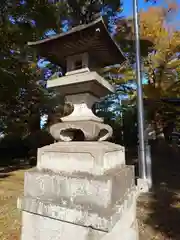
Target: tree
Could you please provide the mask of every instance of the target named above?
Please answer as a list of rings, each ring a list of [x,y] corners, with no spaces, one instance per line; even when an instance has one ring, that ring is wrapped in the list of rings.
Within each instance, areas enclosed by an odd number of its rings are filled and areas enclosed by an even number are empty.
[[[179,53],[180,49],[180,32],[168,24],[167,18],[168,16],[164,9],[156,7],[157,8],[151,8],[146,12],[142,12],[140,16],[141,26],[141,35],[149,38],[153,43],[153,47],[152,49],[144,60],[144,69],[145,75],[148,80],[148,84],[144,86],[144,97],[151,101],[151,107],[147,109],[149,114],[150,119],[159,122],[160,129],[163,125],[168,123],[163,120],[168,120],[167,116],[168,112],[168,104],[163,102],[162,99],[178,98],[180,90],[180,81],[179,77],[180,65]]]
[[[39,129],[39,118],[41,114],[50,110],[54,105],[56,101],[53,97],[56,97],[54,93],[49,94],[43,86],[49,72],[49,68],[41,69],[36,65],[39,58],[27,47],[26,42],[36,40],[46,37],[49,31],[57,33],[63,31],[66,22],[70,28],[71,27],[78,24],[82,24],[91,21],[99,15],[102,10],[107,17],[111,17],[116,16],[116,12],[121,10],[121,5],[119,0],[109,1],[110,0],[98,1],[91,0],[87,1],[70,0],[64,1],[22,1],[2,0],[0,8],[0,41],[1,51],[0,55],[1,59],[0,66],[0,72],[1,76],[0,85],[0,130],[4,132],[18,132],[23,135]],[[111,21],[108,22],[112,25]]]
[[[179,80],[180,61],[179,57],[180,45],[180,32],[176,28],[176,26],[173,26],[170,21],[172,18],[172,13],[177,11],[177,9],[172,7],[170,11],[165,7],[152,7],[145,11],[141,11],[139,15],[140,21],[140,41],[145,40],[151,43],[146,46],[147,50],[147,54],[141,57],[142,67],[143,76],[148,80],[148,84],[143,84],[144,99],[148,99],[146,100],[151,103],[146,105],[147,116],[148,120],[152,122],[156,122],[155,126],[156,130],[166,125],[172,116],[172,105],[169,106],[168,101],[164,101],[164,99],[177,98],[179,97],[180,89]],[[121,35],[122,26],[120,20],[118,28],[117,39],[119,35]],[[133,30],[133,26],[131,25],[131,21],[129,21],[129,25]],[[133,102],[136,98],[136,92],[134,92],[134,97]],[[174,107],[174,113],[177,112],[177,107]],[[132,66],[131,71],[133,72],[135,71]]]
[[[1,59],[0,64],[0,73],[1,77],[0,86],[0,127],[2,132],[18,132],[21,134],[26,134],[34,128],[39,129],[39,119],[41,108],[46,96],[45,91],[38,83],[40,75],[39,69],[36,68],[32,63],[37,62],[30,50],[27,47],[26,43],[32,39],[42,37],[45,32],[50,28],[55,28],[55,23],[45,19],[43,13],[53,13],[54,7],[47,4],[41,4],[36,1],[27,2],[17,1],[2,1],[0,9],[0,42],[1,50],[0,55]],[[53,19],[53,16],[49,19]]]
[[[87,0],[80,0],[82,1],[76,0],[66,0],[62,1],[56,0],[58,1],[53,1],[57,7],[57,11],[58,17],[61,16],[61,20],[66,20],[66,22],[68,22],[70,26],[76,26],[76,25],[88,23],[92,21],[99,16],[103,14],[109,17],[115,16],[117,12],[122,11],[122,6],[121,1],[117,0]]]

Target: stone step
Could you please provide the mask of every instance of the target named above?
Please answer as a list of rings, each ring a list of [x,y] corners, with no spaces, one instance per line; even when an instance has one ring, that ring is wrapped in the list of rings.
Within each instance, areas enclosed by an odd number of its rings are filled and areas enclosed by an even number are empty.
[[[70,224],[69,222],[59,221],[59,220],[46,217],[39,215],[38,215],[23,211],[22,216],[23,224],[21,232],[21,240],[64,240],[62,239],[69,240],[75,240],[77,236],[77,240],[104,240],[101,238],[107,234],[107,233],[103,231],[98,231],[98,230],[82,226],[75,224]],[[133,240],[135,239],[130,239]]]
[[[68,142],[58,142],[38,149],[38,155],[37,168],[40,170],[44,169],[51,170],[56,173],[61,172],[73,173],[74,172],[85,172],[96,175],[104,174],[108,170],[114,168],[118,166],[125,166],[125,154],[124,147],[108,142],[71,142],[71,144]]]
[[[88,227],[107,232],[111,231],[115,224],[120,220],[130,211],[129,218],[125,220],[127,225],[128,223],[130,227],[136,219],[136,198],[137,194],[136,192],[136,188],[131,188],[131,192],[130,190],[129,193],[125,194],[122,200],[112,207],[105,208],[90,204],[80,204],[73,202],[68,201],[67,199],[63,198],[57,202],[53,201],[44,201],[41,199],[36,199],[31,197],[27,197],[19,198],[17,203],[18,208],[25,212],[27,212],[52,219],[79,225],[81,226]]]
[[[125,193],[135,185],[134,176],[134,170],[133,166],[124,166],[123,168],[117,169],[119,168],[108,171],[105,175],[96,176],[88,174],[78,173],[72,175],[68,175],[63,173],[59,174],[55,174],[52,172],[44,171],[40,171],[36,169],[31,170],[25,173],[24,186],[24,196],[42,199],[43,200],[52,200],[57,202],[63,197],[71,199],[71,201],[82,202],[94,204],[105,207],[108,207],[109,205],[113,205],[118,201],[124,197]]]

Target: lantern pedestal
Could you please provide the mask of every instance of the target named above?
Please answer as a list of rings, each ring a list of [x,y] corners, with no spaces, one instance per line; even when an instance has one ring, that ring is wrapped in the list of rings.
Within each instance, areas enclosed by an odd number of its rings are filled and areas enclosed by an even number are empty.
[[[85,240],[94,239],[119,239],[122,235],[124,240],[128,239],[137,240],[136,205],[136,189],[134,181],[134,170],[132,166],[125,166],[124,147],[108,142],[60,142],[44,147],[38,150],[38,160],[36,168],[25,173],[24,197],[18,200],[18,206],[23,212],[23,216],[22,239],[30,240],[35,239],[42,240],[61,239],[72,240],[76,235],[81,239]]]

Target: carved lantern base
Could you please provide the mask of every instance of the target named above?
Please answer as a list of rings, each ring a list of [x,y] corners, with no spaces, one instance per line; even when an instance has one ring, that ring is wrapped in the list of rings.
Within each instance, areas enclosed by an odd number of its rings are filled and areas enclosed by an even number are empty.
[[[76,70],[76,74],[68,74],[67,76],[57,79],[48,81],[48,87],[55,87],[66,96],[67,102],[73,105],[73,112],[68,116],[61,118],[62,123],[57,123],[50,127],[50,132],[56,141],[71,141],[75,140],[84,141],[104,141],[108,139],[112,136],[112,129],[110,126],[103,124],[103,119],[100,118],[94,115],[92,111],[92,107],[94,103],[99,101],[99,99],[114,91],[114,88],[97,73],[87,70],[83,72],[80,69],[79,74]]]

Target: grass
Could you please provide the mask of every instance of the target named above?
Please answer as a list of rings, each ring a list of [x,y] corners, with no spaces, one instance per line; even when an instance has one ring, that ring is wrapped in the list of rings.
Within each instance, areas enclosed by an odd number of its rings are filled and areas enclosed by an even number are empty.
[[[179,159],[180,154],[174,158],[170,149],[169,154],[163,150],[154,161],[153,168],[154,188],[151,193],[140,196],[138,201],[137,212],[140,236],[140,240],[180,240],[180,229],[179,225],[180,221],[180,163]],[[0,240],[15,240],[20,239],[21,218],[21,214],[16,206],[17,199],[23,192],[23,186],[24,172],[28,170],[21,170],[8,173],[0,173]]]
[[[19,211],[16,206],[17,200],[17,199],[23,192],[24,171],[22,170],[18,170],[20,171],[16,171],[9,174],[0,173],[0,239],[3,240],[15,240],[20,239],[20,229],[21,215]]]

